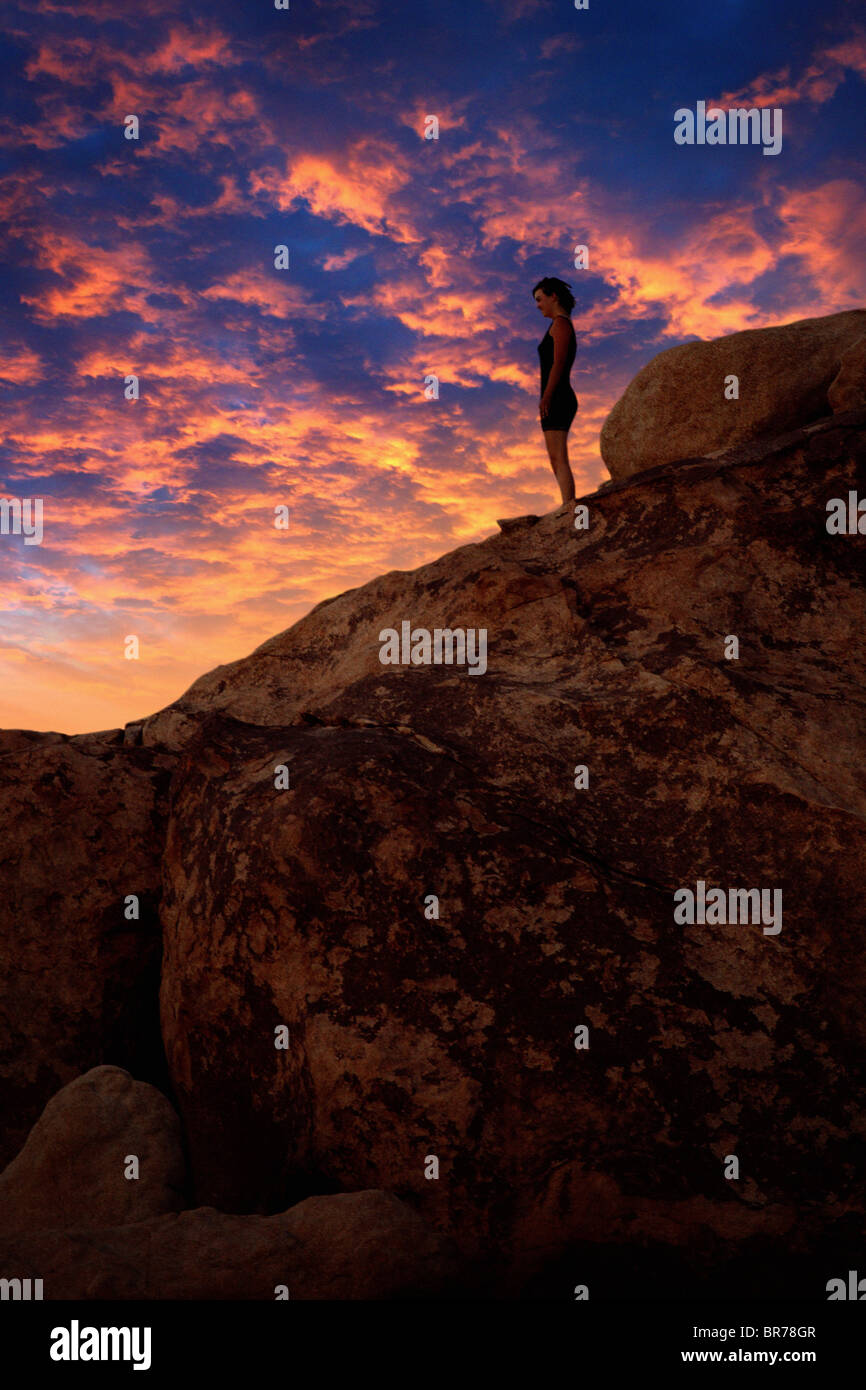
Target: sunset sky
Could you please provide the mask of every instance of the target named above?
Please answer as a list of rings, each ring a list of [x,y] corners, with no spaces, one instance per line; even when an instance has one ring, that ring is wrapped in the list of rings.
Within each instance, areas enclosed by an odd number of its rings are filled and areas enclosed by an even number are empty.
[[[656,352],[680,342],[863,306],[866,299],[866,200],[863,151],[866,32],[862,7],[844,0],[592,1],[582,12],[569,0],[293,0],[287,11],[266,0],[181,5],[173,1],[45,0],[3,6],[0,185],[3,236],[0,497],[44,499],[43,543],[0,534],[0,726],[79,732],[114,727],[162,708],[214,665],[240,658],[330,596],[391,569],[409,569],[496,530],[495,518],[552,510],[559,502],[538,422],[538,342],[547,327],[530,294],[543,274],[572,282],[579,350],[572,378],[581,406],[568,442],[580,495],[607,477],[597,446],[603,419],[630,379]],[[673,111],[699,102],[783,108],[783,150],[773,158],[756,146],[676,146]],[[124,399],[126,375],[140,377],[140,400]],[[274,529],[274,507],[289,506],[289,530]],[[425,400],[425,375],[439,377],[440,399]],[[128,635],[139,637],[140,660],[123,658]],[[576,245],[589,246],[589,268],[574,269]],[[424,139],[426,116],[439,118],[439,140]],[[126,116],[138,116],[140,139],[124,138]],[[275,269],[275,246],[289,247],[289,269]]]

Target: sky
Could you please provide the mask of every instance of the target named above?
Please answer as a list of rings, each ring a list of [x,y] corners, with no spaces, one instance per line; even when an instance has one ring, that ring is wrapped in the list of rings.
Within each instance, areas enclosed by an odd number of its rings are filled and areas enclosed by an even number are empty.
[[[863,154],[866,18],[849,0],[593,1],[578,11],[571,0],[293,0],[286,10],[268,0],[127,6],[102,0],[43,0],[0,6],[0,210],[3,333],[0,339],[0,499],[42,499],[42,539],[0,533],[0,726],[77,733],[113,728],[162,708],[213,666],[241,658],[325,599],[392,569],[408,570],[496,531],[496,518],[551,511],[560,502],[538,422],[538,343],[547,327],[531,289],[546,274],[572,284],[578,352],[571,380],[581,404],[568,441],[579,496],[608,478],[597,444],[605,416],[642,365],[671,345],[858,307],[866,304],[866,191]],[[674,111],[698,104],[782,108],[783,147],[677,145]]]

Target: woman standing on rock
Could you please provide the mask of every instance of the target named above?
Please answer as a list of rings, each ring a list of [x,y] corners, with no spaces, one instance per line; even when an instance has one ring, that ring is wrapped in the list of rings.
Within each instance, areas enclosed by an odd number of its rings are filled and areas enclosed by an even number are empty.
[[[545,277],[533,288],[533,295],[543,316],[553,321],[538,347],[541,371],[540,419],[551,464],[561,491],[563,503],[575,498],[575,485],[567,454],[567,434],[578,408],[578,400],[570,384],[569,376],[576,352],[576,335],[569,315],[576,302],[567,283],[556,277]]]

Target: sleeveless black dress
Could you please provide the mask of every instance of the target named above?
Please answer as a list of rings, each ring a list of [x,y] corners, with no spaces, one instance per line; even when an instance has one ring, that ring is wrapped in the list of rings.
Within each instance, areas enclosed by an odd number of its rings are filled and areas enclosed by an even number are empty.
[[[578,399],[570,385],[569,376],[576,352],[576,338],[572,324],[572,333],[566,369],[553,392],[547,416],[541,419],[542,430],[568,430],[578,409]],[[554,359],[554,345],[551,332],[552,323],[538,347],[541,372],[541,393],[545,390]]]

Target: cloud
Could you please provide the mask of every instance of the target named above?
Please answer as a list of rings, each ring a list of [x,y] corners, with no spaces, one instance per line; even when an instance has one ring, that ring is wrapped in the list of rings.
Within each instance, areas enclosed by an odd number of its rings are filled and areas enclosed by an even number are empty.
[[[762,74],[736,92],[726,92],[711,104],[726,109],[733,106],[784,107],[803,101],[815,106],[829,102],[851,71],[866,79],[866,31],[858,28],[845,41],[822,45],[797,78],[792,79],[790,66],[785,66],[771,73]]]
[[[539,315],[529,291],[545,273],[571,280],[576,296],[578,414],[568,444],[581,492],[603,478],[597,435],[610,406],[642,362],[669,344],[862,304],[864,195],[853,173],[802,161],[780,174],[741,162],[728,183],[699,186],[687,200],[671,184],[673,145],[611,143],[611,128],[628,129],[622,109],[575,124],[523,92],[527,71],[584,58],[589,40],[569,31],[513,42],[516,24],[541,24],[549,6],[489,5],[491,82],[476,84],[477,56],[448,49],[425,95],[403,53],[400,25],[384,25],[377,4],[321,5],[244,25],[244,7],[221,6],[183,22],[172,3],[121,14],[110,0],[41,0],[39,26],[18,36],[27,53],[21,88],[0,133],[6,151],[0,191],[10,321],[1,353],[6,491],[45,497],[44,546],[0,545],[8,592],[0,721],[101,728],[166,704],[204,670],[244,654],[327,596],[492,532],[496,517],[550,509],[557,495],[537,418]],[[815,104],[864,66],[861,37],[817,49],[796,79],[783,69],[756,79],[748,90],[769,105],[784,88]],[[141,633],[142,663],[122,661],[122,635]],[[130,111],[142,117],[142,140],[125,142],[120,125]],[[440,140],[423,140],[424,115],[440,116]],[[127,374],[140,376],[141,400],[123,399]],[[290,507],[290,531],[273,528],[275,505]],[[634,175],[649,160],[656,173],[650,194]],[[274,269],[274,245],[290,247],[290,269]],[[578,243],[590,247],[589,270],[572,267]],[[439,400],[425,399],[428,376],[439,378]]]
[[[31,347],[25,344],[18,345],[6,344],[0,347],[0,382],[21,385],[27,384],[35,385],[42,379],[43,365],[41,358]]]

